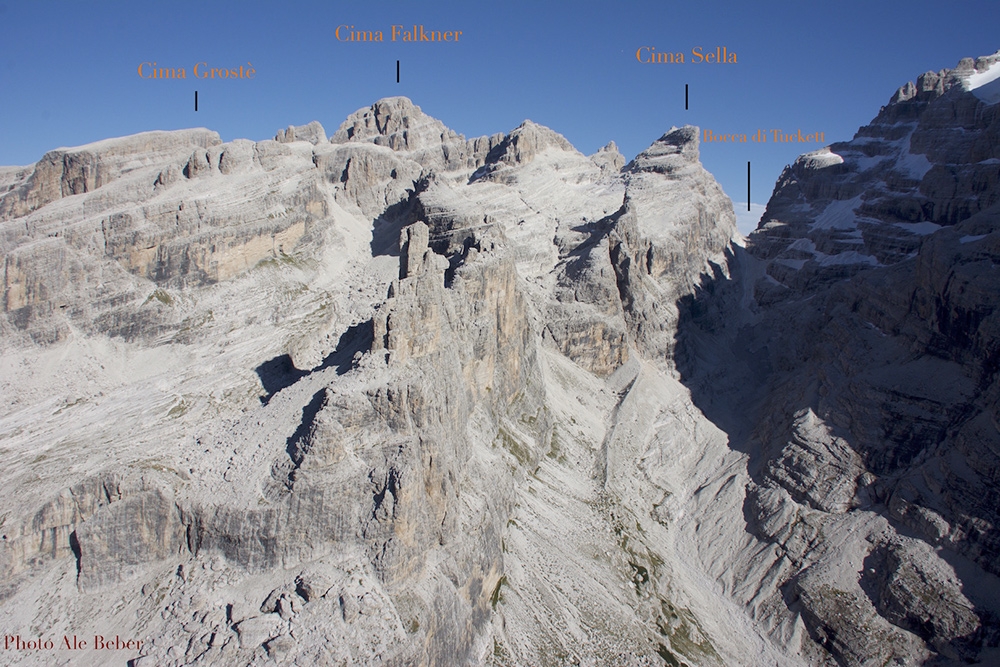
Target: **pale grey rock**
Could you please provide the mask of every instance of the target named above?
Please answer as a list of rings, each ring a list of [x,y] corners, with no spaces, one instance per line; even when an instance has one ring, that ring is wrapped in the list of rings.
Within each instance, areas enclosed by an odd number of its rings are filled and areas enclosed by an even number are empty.
[[[91,192],[141,168],[175,159],[179,153],[190,152],[192,145],[203,149],[222,143],[217,133],[202,129],[171,132],[149,132],[121,138],[104,140],[73,149],[57,149],[46,154],[22,180],[0,199],[0,221],[25,215],[63,197]]]
[[[315,164],[328,183],[341,184],[335,191],[335,196],[342,206],[360,209],[361,217],[375,219],[391,207],[404,201],[423,172],[421,165],[386,148],[366,143],[358,143],[316,152]]]
[[[349,141],[371,140],[378,145],[386,146],[397,151],[414,151],[443,143],[442,138],[458,136],[449,130],[439,121],[423,114],[421,110],[408,99],[403,97],[381,99],[369,108],[360,110],[348,117],[331,139],[332,143],[343,143]]]
[[[611,172],[619,172],[625,165],[626,161],[624,157],[620,152],[615,142],[611,141],[592,155],[589,158],[603,170]]]
[[[418,222],[403,229],[399,242],[400,254],[400,279],[414,277],[422,273],[425,267],[424,262],[424,254],[428,251],[429,229],[425,223]]]
[[[677,318],[676,303],[690,293],[703,274],[711,274],[725,264],[724,252],[735,233],[735,218],[720,187],[699,162],[699,141],[697,127],[685,126],[672,129],[623,168],[626,190],[624,205],[615,215],[615,227],[611,236],[611,260],[615,265],[628,325],[634,340],[650,358],[672,358]]]
[[[472,177],[502,182],[510,178],[508,170],[519,165],[530,163],[541,152],[547,149],[552,149],[570,152],[576,152],[565,138],[550,129],[526,120],[503,139],[486,157],[486,164]]]
[[[326,596],[329,591],[333,588],[333,581],[320,572],[303,571],[296,579],[296,593],[307,603],[311,602]]]
[[[396,152],[404,152],[426,170],[447,171],[476,166],[495,145],[497,138],[483,138],[468,141],[448,128],[440,121],[425,114],[406,97],[393,97],[380,100],[368,108],[359,110],[347,118],[329,140],[334,144],[355,143],[372,143],[379,146],[384,146]]]
[[[828,241],[774,231],[774,255],[738,246],[731,203],[699,162],[697,128],[671,129],[627,166],[612,145],[587,158],[554,131],[527,121],[509,133],[466,140],[401,97],[353,113],[327,143],[318,127],[291,127],[272,141],[197,142],[171,136],[168,159],[150,159],[93,190],[74,161],[66,196],[16,199],[32,169],[0,170],[5,283],[0,383],[12,402],[0,416],[0,433],[10,458],[0,499],[0,623],[8,633],[36,628],[34,609],[49,608],[52,632],[79,631],[98,613],[111,625],[149,638],[135,664],[689,664],[860,665],[978,658],[995,640],[996,472],[997,405],[992,277],[997,237],[994,207],[928,237],[912,259],[856,273],[844,284],[802,280],[802,300],[772,298],[760,285]],[[842,202],[856,182],[815,175],[847,163],[824,150],[802,158],[790,187]],[[924,77],[905,104],[972,106],[947,77]],[[869,153],[895,160],[885,182],[908,187],[893,132],[888,128]],[[895,238],[883,232],[865,243],[888,258]],[[961,151],[989,146],[972,137]]]
[[[284,628],[282,621],[276,614],[266,614],[268,615],[245,619],[234,627],[241,646],[245,648],[251,648],[262,645],[269,640],[278,636]]]
[[[222,174],[228,175],[250,172],[255,166],[255,157],[254,142],[243,139],[238,139],[227,144],[219,156],[218,170]]]
[[[842,513],[851,509],[857,490],[857,480],[864,470],[861,459],[844,438],[833,434],[828,426],[809,408],[795,415],[789,440],[780,448],[780,453],[769,461],[768,476],[787,490],[796,500],[828,513]]]
[[[4,319],[14,328],[41,342],[62,340],[73,327],[111,332],[132,339],[154,336],[183,319],[169,292],[186,284],[217,282],[254,267],[259,262],[292,254],[300,241],[317,240],[327,225],[314,223],[327,219],[331,204],[311,157],[288,151],[279,157],[264,150],[267,167],[262,164],[257,144],[243,140],[216,147],[214,133],[186,131],[163,136],[162,145],[141,154],[159,135],[101,142],[79,153],[99,157],[107,153],[107,171],[102,165],[100,174],[119,174],[115,179],[62,198],[62,212],[47,206],[5,225],[0,240],[4,249]],[[295,189],[280,197],[276,187],[247,189],[243,179],[266,173],[265,179],[274,184],[302,178]],[[216,196],[233,203],[232,213],[219,217],[206,216],[208,201]],[[82,218],[71,232],[55,232],[67,215]],[[190,150],[199,140],[211,148]],[[155,159],[172,160],[165,168]]]
[[[305,125],[299,126],[290,126],[284,130],[279,130],[275,137],[275,141],[282,143],[290,143],[294,141],[306,141],[314,145],[325,143],[328,141],[324,128],[318,121],[313,121]]]
[[[4,578],[9,579],[35,564],[43,563],[48,559],[73,556],[74,544],[77,540],[74,527],[88,519],[101,509],[121,499],[123,494],[121,475],[113,471],[90,478],[62,491],[54,498],[42,505],[31,518],[18,529],[14,526],[8,526],[2,536],[0,558]]]
[[[188,550],[186,527],[181,512],[168,491],[158,489],[136,493],[101,509],[75,530],[75,549],[78,553],[78,585],[82,591],[97,589],[105,585],[135,576],[141,566],[177,555]]]
[[[206,175],[212,171],[207,150],[195,150],[188,161],[184,168],[184,174],[186,178],[195,178]]]
[[[175,165],[170,165],[160,172],[154,184],[154,189],[166,188],[180,180],[182,176],[182,170]]]

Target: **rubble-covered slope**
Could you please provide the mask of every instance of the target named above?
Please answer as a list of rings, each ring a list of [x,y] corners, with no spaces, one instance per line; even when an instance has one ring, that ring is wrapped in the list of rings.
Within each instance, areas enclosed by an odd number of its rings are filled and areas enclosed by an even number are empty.
[[[735,228],[729,202],[698,162],[696,129],[671,130],[627,167],[613,145],[587,158],[549,129],[527,121],[506,135],[465,140],[400,97],[357,111],[329,139],[317,123],[280,131],[275,141],[220,143],[212,133],[193,132],[126,138],[64,151],[32,168],[4,171],[3,224],[5,282],[2,440],[8,462],[2,505],[3,625],[13,633],[47,635],[104,631],[145,639],[135,664],[483,664],[559,664],[574,657],[588,664],[655,664],[668,659],[725,664],[746,652],[785,661],[785,651],[760,635],[731,602],[674,554],[666,517],[644,503],[666,499],[665,482],[635,467],[637,460],[682,442],[654,438],[655,415],[684,411],[686,391],[668,374],[679,296],[689,292],[709,258],[718,261]],[[684,459],[690,472],[704,459],[731,458],[717,429],[693,412],[676,423],[715,452]],[[108,174],[68,189],[78,162]],[[720,632],[727,618],[736,619],[740,633]],[[73,660],[97,664],[102,656],[74,655]]]
[[[0,170],[0,236],[5,262],[2,328],[0,442],[7,460],[0,497],[0,623],[8,634],[45,637],[100,632],[144,639],[143,647],[121,657],[138,665],[230,664],[753,665],[874,664],[987,659],[996,643],[995,510],[996,369],[990,288],[995,206],[927,237],[913,255],[834,275],[803,261],[815,278],[792,284],[783,277],[796,243],[822,241],[807,201],[780,202],[805,187],[779,185],[769,211],[796,210],[799,218],[770,221],[742,247],[729,201],[699,161],[697,128],[672,128],[627,165],[613,144],[585,157],[554,131],[528,121],[507,133],[466,140],[404,98],[389,98],[353,113],[331,136],[317,123],[280,130],[274,141],[224,143],[204,130],[141,135],[50,153],[34,167]],[[939,98],[987,118],[994,106],[974,93],[990,83]],[[101,665],[102,655],[56,653],[54,658]],[[21,664],[49,664],[53,655],[12,654]]]
[[[682,308],[677,363],[697,407],[729,433],[731,447],[749,454],[749,483],[743,509],[748,530],[772,546],[720,564],[755,583],[764,571],[772,586],[740,594],[757,617],[776,624],[790,612],[803,621],[809,636],[840,664],[993,664],[1000,644],[998,553],[1000,423],[997,419],[997,287],[1000,151],[997,104],[968,82],[999,67],[995,56],[963,60],[955,70],[929,73],[899,90],[874,121],[852,140],[800,157],[780,178],[760,227],[728,258],[728,275],[710,276]]]

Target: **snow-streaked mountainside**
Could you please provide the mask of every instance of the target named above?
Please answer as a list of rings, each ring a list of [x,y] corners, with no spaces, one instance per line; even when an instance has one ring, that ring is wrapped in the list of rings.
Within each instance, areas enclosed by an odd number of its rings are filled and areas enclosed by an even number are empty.
[[[1000,52],[987,57],[963,59],[955,69],[926,73],[900,88],[869,125],[862,127],[851,141],[837,143],[799,157],[779,178],[757,231],[754,255],[771,260],[765,281],[756,288],[780,299],[788,287],[795,294],[801,286],[843,278],[867,266],[887,266],[912,257],[928,235],[987,209],[999,201],[997,101],[988,99],[993,81],[1000,73]]]
[[[732,204],[699,162],[697,128],[672,128],[627,165],[613,143],[587,157],[550,129],[526,121],[508,133],[466,140],[404,98],[384,99],[351,115],[329,138],[320,123],[282,129],[273,140],[223,142],[210,130],[154,132],[52,151],[31,167],[0,169],[0,244],[5,262],[0,331],[0,443],[6,462],[0,487],[0,622],[4,635],[54,640],[55,649],[3,653],[10,664],[139,665],[780,665],[991,664],[1000,658],[1000,400],[996,265],[1000,256],[998,107],[986,93],[999,53],[905,85],[854,140],[803,156],[782,175],[758,229],[746,240],[737,232]],[[62,637],[116,634],[144,642],[109,653],[63,648]]]
[[[976,71],[963,78],[963,89],[972,92],[979,99],[989,104],[1000,102],[1000,68],[996,61],[981,63],[977,63]],[[982,67],[985,63],[986,67]]]

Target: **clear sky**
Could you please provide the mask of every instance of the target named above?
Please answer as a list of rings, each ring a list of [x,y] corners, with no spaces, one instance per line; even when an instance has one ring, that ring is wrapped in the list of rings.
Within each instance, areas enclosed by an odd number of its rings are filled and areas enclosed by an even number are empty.
[[[326,2],[15,2],[0,0],[0,165],[31,164],[49,149],[155,129],[209,127],[229,139],[269,139],[282,127],[319,120],[331,135],[346,115],[385,96],[404,95],[466,137],[509,131],[527,117],[557,131],[587,155],[613,139],[629,160],[674,125],[695,124],[718,133],[753,133],[756,129],[823,134],[824,143],[848,139],[886,103],[896,88],[927,70],[953,67],[961,57],[985,55],[1000,50],[1000,3],[993,0],[936,2],[915,0],[761,1],[552,2],[513,0]],[[702,144],[702,161],[736,202],[747,201],[746,164],[752,162],[752,202],[765,203],[783,166],[820,143],[772,143]],[[463,31],[458,43],[410,43],[388,41],[392,24]],[[219,68],[254,67],[254,80],[197,80],[191,68],[200,61]],[[142,61],[187,70],[185,80],[142,80],[136,71]],[[338,42],[334,35],[338,25],[386,33],[383,43]],[[641,47],[685,55],[685,64],[639,63],[635,51]],[[691,63],[693,48],[706,53],[721,47],[736,55],[736,64]],[[194,90],[199,91],[199,111],[194,110]]]

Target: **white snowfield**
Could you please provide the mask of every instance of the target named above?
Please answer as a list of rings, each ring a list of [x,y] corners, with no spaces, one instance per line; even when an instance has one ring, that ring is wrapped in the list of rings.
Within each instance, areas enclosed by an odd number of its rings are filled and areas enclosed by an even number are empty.
[[[1000,102],[1000,62],[994,62],[982,71],[977,71],[964,80],[963,85],[964,89],[972,92],[976,97],[990,105]],[[1000,54],[999,51],[994,55]]]

